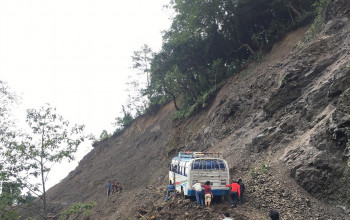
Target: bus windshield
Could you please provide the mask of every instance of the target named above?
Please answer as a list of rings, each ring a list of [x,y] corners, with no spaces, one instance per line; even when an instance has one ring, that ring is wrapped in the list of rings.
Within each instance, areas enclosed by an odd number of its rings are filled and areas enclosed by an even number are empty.
[[[225,170],[226,167],[224,162],[222,160],[212,159],[197,159],[199,160],[195,160],[192,164],[192,170],[204,170],[202,169],[209,170]]]

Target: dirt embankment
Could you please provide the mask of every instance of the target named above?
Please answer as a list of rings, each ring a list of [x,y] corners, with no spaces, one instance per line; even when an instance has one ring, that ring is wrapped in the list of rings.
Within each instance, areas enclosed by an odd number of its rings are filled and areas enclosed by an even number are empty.
[[[321,33],[311,42],[298,46],[298,42],[302,39],[307,28],[302,28],[291,33],[275,46],[262,62],[254,64],[229,80],[212,101],[207,109],[199,112],[186,121],[172,121],[171,116],[175,111],[173,105],[169,104],[154,114],[138,118],[122,135],[113,137],[98,144],[63,181],[49,190],[48,194],[53,213],[76,202],[96,201],[98,205],[94,209],[90,219],[222,219],[222,212],[229,211],[237,219],[268,219],[267,213],[271,209],[278,209],[283,219],[349,219],[350,209],[350,87],[350,2],[345,0],[334,0],[330,5]],[[171,158],[182,150],[221,152],[230,165],[232,178],[243,178],[247,189],[246,203],[233,211],[228,205],[229,201],[215,202],[211,208],[196,208],[193,201],[176,198],[168,203],[164,203],[165,189],[167,184],[168,164]],[[123,193],[106,198],[106,182],[117,178],[124,186]]]

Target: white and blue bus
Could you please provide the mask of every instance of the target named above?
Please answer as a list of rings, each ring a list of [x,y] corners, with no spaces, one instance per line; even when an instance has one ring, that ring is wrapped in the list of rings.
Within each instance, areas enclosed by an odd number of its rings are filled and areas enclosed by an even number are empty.
[[[182,194],[186,198],[189,196],[195,196],[195,191],[192,186],[199,181],[203,186],[206,181],[210,181],[212,192],[214,196],[226,196],[229,192],[229,188],[225,186],[229,183],[229,171],[227,163],[224,159],[222,159],[219,153],[187,152],[180,152],[177,157],[174,157],[171,162],[169,172],[169,180],[175,184],[176,191]]]

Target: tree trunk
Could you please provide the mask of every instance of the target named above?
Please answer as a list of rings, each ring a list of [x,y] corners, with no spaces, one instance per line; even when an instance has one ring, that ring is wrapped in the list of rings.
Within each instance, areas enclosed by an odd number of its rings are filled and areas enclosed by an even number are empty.
[[[177,111],[180,110],[177,105],[176,101],[176,97],[177,96],[173,95],[173,102],[175,107]]]
[[[46,220],[47,218],[47,211],[46,196],[45,182],[44,173],[43,160],[41,157],[40,167],[41,165],[41,171],[42,183],[43,195],[42,195],[44,206],[44,219]]]
[[[242,44],[240,48],[239,49],[239,50],[243,48],[243,47],[247,47],[249,51],[253,54],[255,54],[255,51],[251,48],[249,44]]]
[[[175,94],[172,93],[165,88],[164,87],[164,91],[171,96],[172,96],[174,105],[176,110],[178,110],[176,111],[180,110],[177,105],[176,101],[176,97]]]
[[[300,18],[304,15],[296,9],[292,4],[291,2],[288,2],[288,7],[290,7],[293,12]]]
[[[43,193],[42,197],[44,205],[44,219],[46,220],[47,218],[47,212],[46,195],[45,183],[44,168],[44,164],[43,160],[44,156],[44,140],[45,130],[43,126],[42,137],[41,149],[40,162],[40,167],[41,177]]]

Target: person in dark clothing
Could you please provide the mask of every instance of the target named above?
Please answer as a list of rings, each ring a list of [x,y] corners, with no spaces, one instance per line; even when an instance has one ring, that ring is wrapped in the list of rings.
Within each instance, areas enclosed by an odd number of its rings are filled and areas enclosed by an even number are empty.
[[[230,218],[230,213],[229,212],[225,212],[224,215],[224,219],[222,220],[232,220],[232,218]]]
[[[234,180],[231,184],[227,185],[226,186],[226,187],[230,187],[231,189],[230,195],[231,201],[231,207],[237,208],[237,205],[238,199],[240,195],[240,185],[235,181]]]
[[[111,192],[112,186],[112,185],[111,181],[108,181],[107,186],[107,197],[109,197]]]
[[[173,185],[171,180],[170,179],[169,184],[167,188],[167,192],[165,200],[167,202],[169,197],[169,193],[173,193],[175,196],[175,186]]]
[[[269,214],[269,216],[271,219],[272,220],[279,220],[279,214],[277,210],[271,210]]]
[[[112,194],[116,193],[117,192],[118,192],[119,187],[119,183],[116,179],[115,181],[112,185]]]
[[[240,186],[240,204],[242,205],[244,202],[244,197],[245,187],[243,181],[242,183],[242,179],[240,179],[239,178],[238,183]]]

